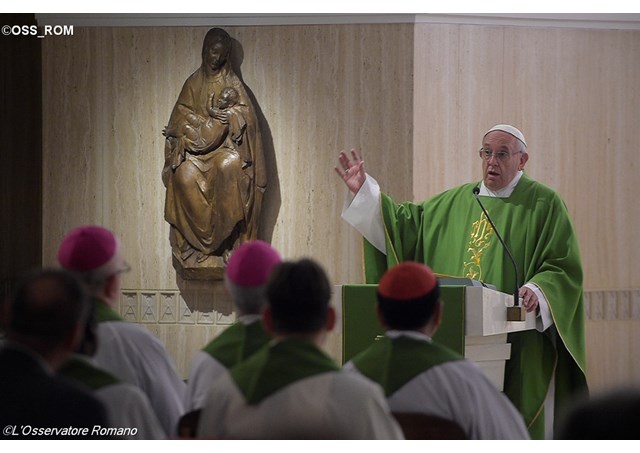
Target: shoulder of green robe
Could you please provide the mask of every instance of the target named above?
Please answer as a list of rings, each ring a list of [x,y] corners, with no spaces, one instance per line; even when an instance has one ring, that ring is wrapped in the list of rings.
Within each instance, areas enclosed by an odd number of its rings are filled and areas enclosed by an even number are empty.
[[[93,365],[87,361],[76,357],[71,357],[59,371],[60,375],[81,383],[93,390],[98,390],[102,388],[117,384],[121,382],[117,377],[106,371]]]
[[[341,371],[338,365],[324,352],[310,342],[293,338],[289,338],[284,340],[267,344],[243,362],[239,363],[230,369],[230,376],[240,391],[244,396],[248,404],[253,405],[257,404],[274,393],[292,383],[324,373]]]
[[[102,322],[115,321],[125,321],[117,312],[102,301],[98,299],[94,299],[93,301],[95,309],[95,313],[96,319],[98,323]]]
[[[470,183],[466,183],[452,188],[438,194],[431,198],[424,201],[425,204],[438,204],[442,202],[448,203],[452,200],[461,196],[464,197],[469,198],[469,200],[473,200],[473,187],[479,187],[480,182],[472,182]]]
[[[352,362],[359,372],[382,386],[387,397],[392,394],[415,377],[434,367],[445,363],[464,359],[461,355],[436,342],[420,340],[405,336],[401,336],[393,339],[386,336],[374,342],[370,347],[353,358]]]
[[[229,368],[251,355],[270,341],[270,337],[259,320],[249,324],[245,324],[241,322],[237,322],[226,329],[203,348],[203,351],[207,353],[227,368]]]
[[[561,199],[557,191],[546,185],[538,181],[530,178],[527,174],[523,174],[523,175],[518,183],[514,192],[522,192],[526,193],[533,192],[537,195],[542,195],[548,198],[554,198]]]

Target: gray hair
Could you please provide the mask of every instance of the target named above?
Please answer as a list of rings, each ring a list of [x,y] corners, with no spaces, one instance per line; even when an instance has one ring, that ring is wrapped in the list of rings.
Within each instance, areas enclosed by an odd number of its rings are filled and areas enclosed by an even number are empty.
[[[225,285],[229,292],[236,307],[241,314],[260,314],[263,306],[267,303],[266,295],[266,284],[254,287],[247,287],[238,285],[230,281],[225,275]]]

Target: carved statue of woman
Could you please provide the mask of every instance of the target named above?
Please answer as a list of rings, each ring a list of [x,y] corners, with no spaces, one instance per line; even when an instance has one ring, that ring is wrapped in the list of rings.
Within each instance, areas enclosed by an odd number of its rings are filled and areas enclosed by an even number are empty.
[[[242,242],[256,239],[263,194],[266,187],[266,174],[262,143],[254,107],[243,84],[230,65],[231,38],[223,29],[213,28],[206,34],[203,44],[201,66],[186,80],[163,133],[165,137],[165,160],[162,177],[166,190],[165,219],[169,224],[174,267],[185,278],[221,277],[229,253]]]

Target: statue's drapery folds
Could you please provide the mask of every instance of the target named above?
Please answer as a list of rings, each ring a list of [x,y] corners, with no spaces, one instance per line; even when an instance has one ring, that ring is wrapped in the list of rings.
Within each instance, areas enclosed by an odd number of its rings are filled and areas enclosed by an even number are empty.
[[[263,193],[266,187],[266,174],[262,143],[255,110],[243,83],[234,72],[228,59],[231,48],[231,39],[223,29],[213,28],[205,36],[202,54],[202,65],[186,80],[163,133],[165,137],[165,162],[161,177],[166,188],[165,219],[169,224],[174,267],[185,278],[202,278],[221,277],[228,254],[240,243],[257,238],[259,219]]]

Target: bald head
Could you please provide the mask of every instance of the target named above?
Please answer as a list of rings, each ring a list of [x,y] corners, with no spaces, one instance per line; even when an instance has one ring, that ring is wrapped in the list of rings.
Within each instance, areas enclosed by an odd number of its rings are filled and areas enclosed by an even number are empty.
[[[30,338],[53,344],[61,344],[78,325],[85,322],[89,308],[89,302],[85,288],[76,276],[67,271],[54,269],[47,269],[33,272],[27,275],[18,287],[9,309],[8,337]]]

